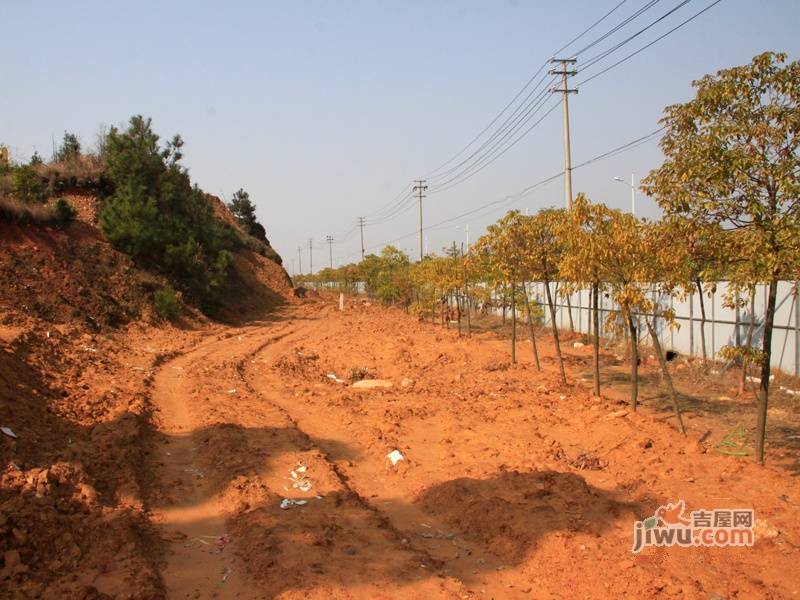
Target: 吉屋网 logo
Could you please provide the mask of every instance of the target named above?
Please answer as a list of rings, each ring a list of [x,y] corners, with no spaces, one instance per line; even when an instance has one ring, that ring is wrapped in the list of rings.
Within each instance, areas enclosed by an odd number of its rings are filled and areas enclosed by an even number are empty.
[[[688,515],[684,514],[685,504],[682,500],[659,507],[652,516],[634,523],[633,553],[638,553],[648,546],[666,547],[671,546],[691,547],[696,546],[753,546],[755,541],[754,520],[754,511],[750,509],[703,509],[691,511]]]

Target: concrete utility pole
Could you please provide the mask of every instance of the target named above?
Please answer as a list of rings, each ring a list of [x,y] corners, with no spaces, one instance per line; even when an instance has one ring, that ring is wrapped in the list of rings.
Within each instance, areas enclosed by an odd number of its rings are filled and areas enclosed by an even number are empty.
[[[333,269],[332,262],[332,247],[333,237],[329,235],[325,237],[327,242],[328,242],[329,246],[329,252],[330,268]]]
[[[301,275],[302,275],[302,258],[301,260],[302,249],[299,245],[297,249],[298,253],[298,269],[297,273]]]
[[[559,93],[563,94],[563,129],[565,153],[565,197],[567,210],[572,208],[571,155],[570,145],[569,114],[568,97],[570,93],[577,93],[578,89],[569,89],[567,83],[567,78],[577,74],[577,70],[573,69],[567,69],[568,65],[574,65],[578,59],[573,58],[564,59],[551,58],[549,63],[561,63],[561,69],[550,69],[549,74],[562,76],[562,87],[550,89],[552,93]]]
[[[358,217],[358,224],[360,228],[361,240],[361,260],[363,261],[365,257],[364,237],[364,233],[365,217]]]
[[[309,274],[313,276],[313,239],[309,238],[308,242],[309,252]]]
[[[427,191],[428,187],[425,179],[415,180],[412,191],[417,193],[419,204],[419,240],[420,260],[422,260],[424,256],[423,249],[423,222],[422,201],[425,196],[424,192]]]

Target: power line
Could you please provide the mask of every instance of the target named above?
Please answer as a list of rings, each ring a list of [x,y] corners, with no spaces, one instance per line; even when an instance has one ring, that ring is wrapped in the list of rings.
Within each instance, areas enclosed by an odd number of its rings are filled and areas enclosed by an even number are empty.
[[[715,0],[714,2],[677,25],[671,29],[642,47],[588,78],[583,80],[576,85],[578,87],[602,75],[640,53],[687,24],[706,12],[723,0]]]
[[[488,209],[497,207],[523,197],[533,191],[560,178],[566,172],[562,170],[530,185],[517,192],[492,201],[454,216],[450,217],[421,229],[423,231],[429,231]],[[602,160],[632,149],[656,138],[666,127],[660,127],[654,131],[588,159],[572,167],[573,171]],[[369,250],[384,247],[415,235],[419,235],[420,231],[414,231],[381,244],[370,247]]]
[[[493,127],[522,96],[544,69],[547,64],[546,60],[514,96],[486,126],[452,157],[426,174],[427,178],[439,179],[457,169],[479,153],[495,140],[498,136],[502,136],[499,143],[492,146],[489,151],[462,171],[459,175],[440,185],[442,187],[450,183],[456,184],[457,178],[465,175],[464,181],[493,162],[493,158],[484,165],[480,164],[491,152],[495,150],[532,118],[531,107],[536,104],[538,97],[528,103],[540,84],[535,85],[516,109],[511,113],[494,133],[469,157],[443,173],[442,169],[460,157]],[[366,218],[374,217],[377,222],[384,221],[403,213],[411,207],[410,198],[403,195],[407,188],[403,188],[394,199],[372,213],[367,213]],[[587,34],[620,8],[627,0],[622,0],[567,43],[552,54],[557,54],[573,44]],[[637,11],[619,25],[578,52],[579,53],[591,47],[641,14],[660,0],[651,0],[644,8]],[[523,121],[520,125],[518,115],[523,110]],[[476,173],[466,174],[477,167]],[[504,149],[497,157],[505,153]],[[517,140],[510,146],[516,145]],[[526,135],[533,128],[527,130]],[[503,137],[503,132],[508,132]]]
[[[440,179],[445,177],[462,166],[478,154],[489,144],[511,127],[516,127],[520,120],[529,114],[536,104],[545,94],[548,85],[541,86],[546,82],[547,74],[545,74],[534,87],[519,106],[506,119],[500,127],[479,147],[470,155],[460,162],[446,171],[432,177],[432,179]],[[529,99],[539,89],[539,94],[532,100]],[[528,108],[520,117],[519,111]]]
[[[560,103],[556,102],[535,122],[512,142],[508,145],[500,152],[482,164],[476,163],[472,166],[476,168],[471,172],[465,175],[459,180],[449,180],[455,182],[446,185],[448,182],[443,183],[438,187],[431,191],[431,195],[443,192],[452,188],[469,179],[478,173],[501,157],[518,143],[533,129],[537,126],[558,107]]]
[[[582,70],[588,69],[595,64],[608,56],[633,40],[660,22],[665,19],[690,2],[692,0],[682,0],[680,3],[635,33],[595,56],[582,63]]]
[[[623,0],[616,5],[616,6],[606,13],[599,19],[565,45],[553,52],[554,56],[561,53],[575,42],[581,38],[599,24],[612,14],[626,2],[626,0]]]
[[[651,0],[631,15],[605,33],[574,53],[575,58],[576,57],[600,43],[630,23],[659,2],[661,0]]]
[[[511,149],[556,108],[557,104],[552,105],[545,113],[521,134],[517,135],[544,107],[547,94],[538,88],[546,79],[546,75],[531,88],[531,85],[544,69],[543,64],[501,111],[464,147],[446,162],[427,174],[432,177],[431,194],[440,193],[461,184],[493,163]],[[407,212],[413,205],[414,196],[404,188],[392,201],[366,216],[370,224],[380,224]],[[593,66],[609,56],[687,4],[690,0],[683,0],[674,7],[638,31],[591,58],[583,65],[581,70]],[[577,56],[594,47],[636,19],[657,4],[660,0],[650,0],[623,20],[573,54]],[[721,1],[715,2],[641,48],[578,84],[576,88],[603,74],[633,57],[699,16]],[[559,50],[564,50],[580,39],[615,12],[624,4],[623,0]],[[480,146],[456,164],[444,170],[466,152],[506,114],[506,118]],[[509,110],[525,93],[529,90],[521,102],[508,114]]]

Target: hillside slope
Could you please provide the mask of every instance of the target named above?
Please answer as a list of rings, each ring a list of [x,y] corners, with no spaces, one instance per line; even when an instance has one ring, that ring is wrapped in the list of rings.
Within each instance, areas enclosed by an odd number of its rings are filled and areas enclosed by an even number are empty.
[[[61,193],[77,211],[76,220],[61,229],[0,221],[0,425],[11,433],[0,433],[0,597],[93,598],[155,598],[164,595],[159,566],[162,541],[149,522],[147,501],[151,475],[145,465],[156,443],[150,399],[153,375],[161,363],[208,337],[226,331],[228,322],[267,318],[278,306],[293,302],[292,283],[271,247],[243,246],[234,251],[224,303],[213,320],[188,305],[173,324],[158,319],[153,309],[153,293],[168,284],[163,276],[139,268],[129,256],[111,247],[98,227],[99,198],[87,193]],[[220,201],[215,199],[214,212],[240,235],[245,235]]]

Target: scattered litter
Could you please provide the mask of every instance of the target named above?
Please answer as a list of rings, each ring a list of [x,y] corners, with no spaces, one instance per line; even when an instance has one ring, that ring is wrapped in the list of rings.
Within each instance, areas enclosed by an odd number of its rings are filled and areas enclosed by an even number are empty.
[[[599,458],[591,452],[583,452],[574,459],[569,462],[574,467],[580,470],[602,470],[606,465],[605,461]]]
[[[576,348],[581,348],[585,346],[585,345],[583,342],[577,341],[573,343],[573,347]]]
[[[5,427],[0,427],[0,431],[7,436],[12,438],[17,439],[18,437],[13,431],[11,428],[7,427],[3,426]]]
[[[800,390],[795,390],[788,388],[784,386],[780,386],[780,390],[790,395],[800,395]]]
[[[231,394],[235,394],[237,389],[233,388],[229,390],[228,391],[227,393]]]
[[[205,545],[210,545],[210,543],[198,537],[199,538],[193,538],[197,541]]]
[[[342,384],[346,383],[345,381],[339,378],[333,373],[328,373],[326,376],[337,383]]]
[[[221,580],[223,584],[228,579],[232,572],[230,567],[226,566],[224,570],[223,576]]]
[[[227,534],[223,534],[217,538],[216,542],[216,546],[220,549],[220,551],[224,550],[225,546],[231,542],[231,537]]]
[[[192,467],[188,467],[184,469],[182,469],[186,472],[188,472],[194,474],[197,479],[202,479],[204,478],[204,474],[199,469]]]
[[[567,396],[562,394],[561,396],[560,394],[560,400],[562,400],[562,401],[566,399],[567,397]]]
[[[286,510],[294,506],[302,506],[307,504],[307,500],[295,500],[286,498],[281,501],[280,506],[281,509]]]
[[[387,453],[387,457],[391,462],[394,467],[399,461],[404,460],[404,457],[400,451],[395,449],[388,454]]]
[[[50,331],[47,331],[46,334],[46,336],[49,340],[50,336]]]
[[[308,467],[302,463],[298,463],[294,470],[290,471],[290,481],[292,481],[292,487],[300,490],[304,492],[307,492],[311,490],[313,486],[311,479],[305,475]]]
[[[401,387],[408,387],[414,384],[414,380],[406,377],[402,379],[401,383]]]
[[[315,497],[315,499],[319,500],[323,500],[324,498],[324,496],[317,494]]]

